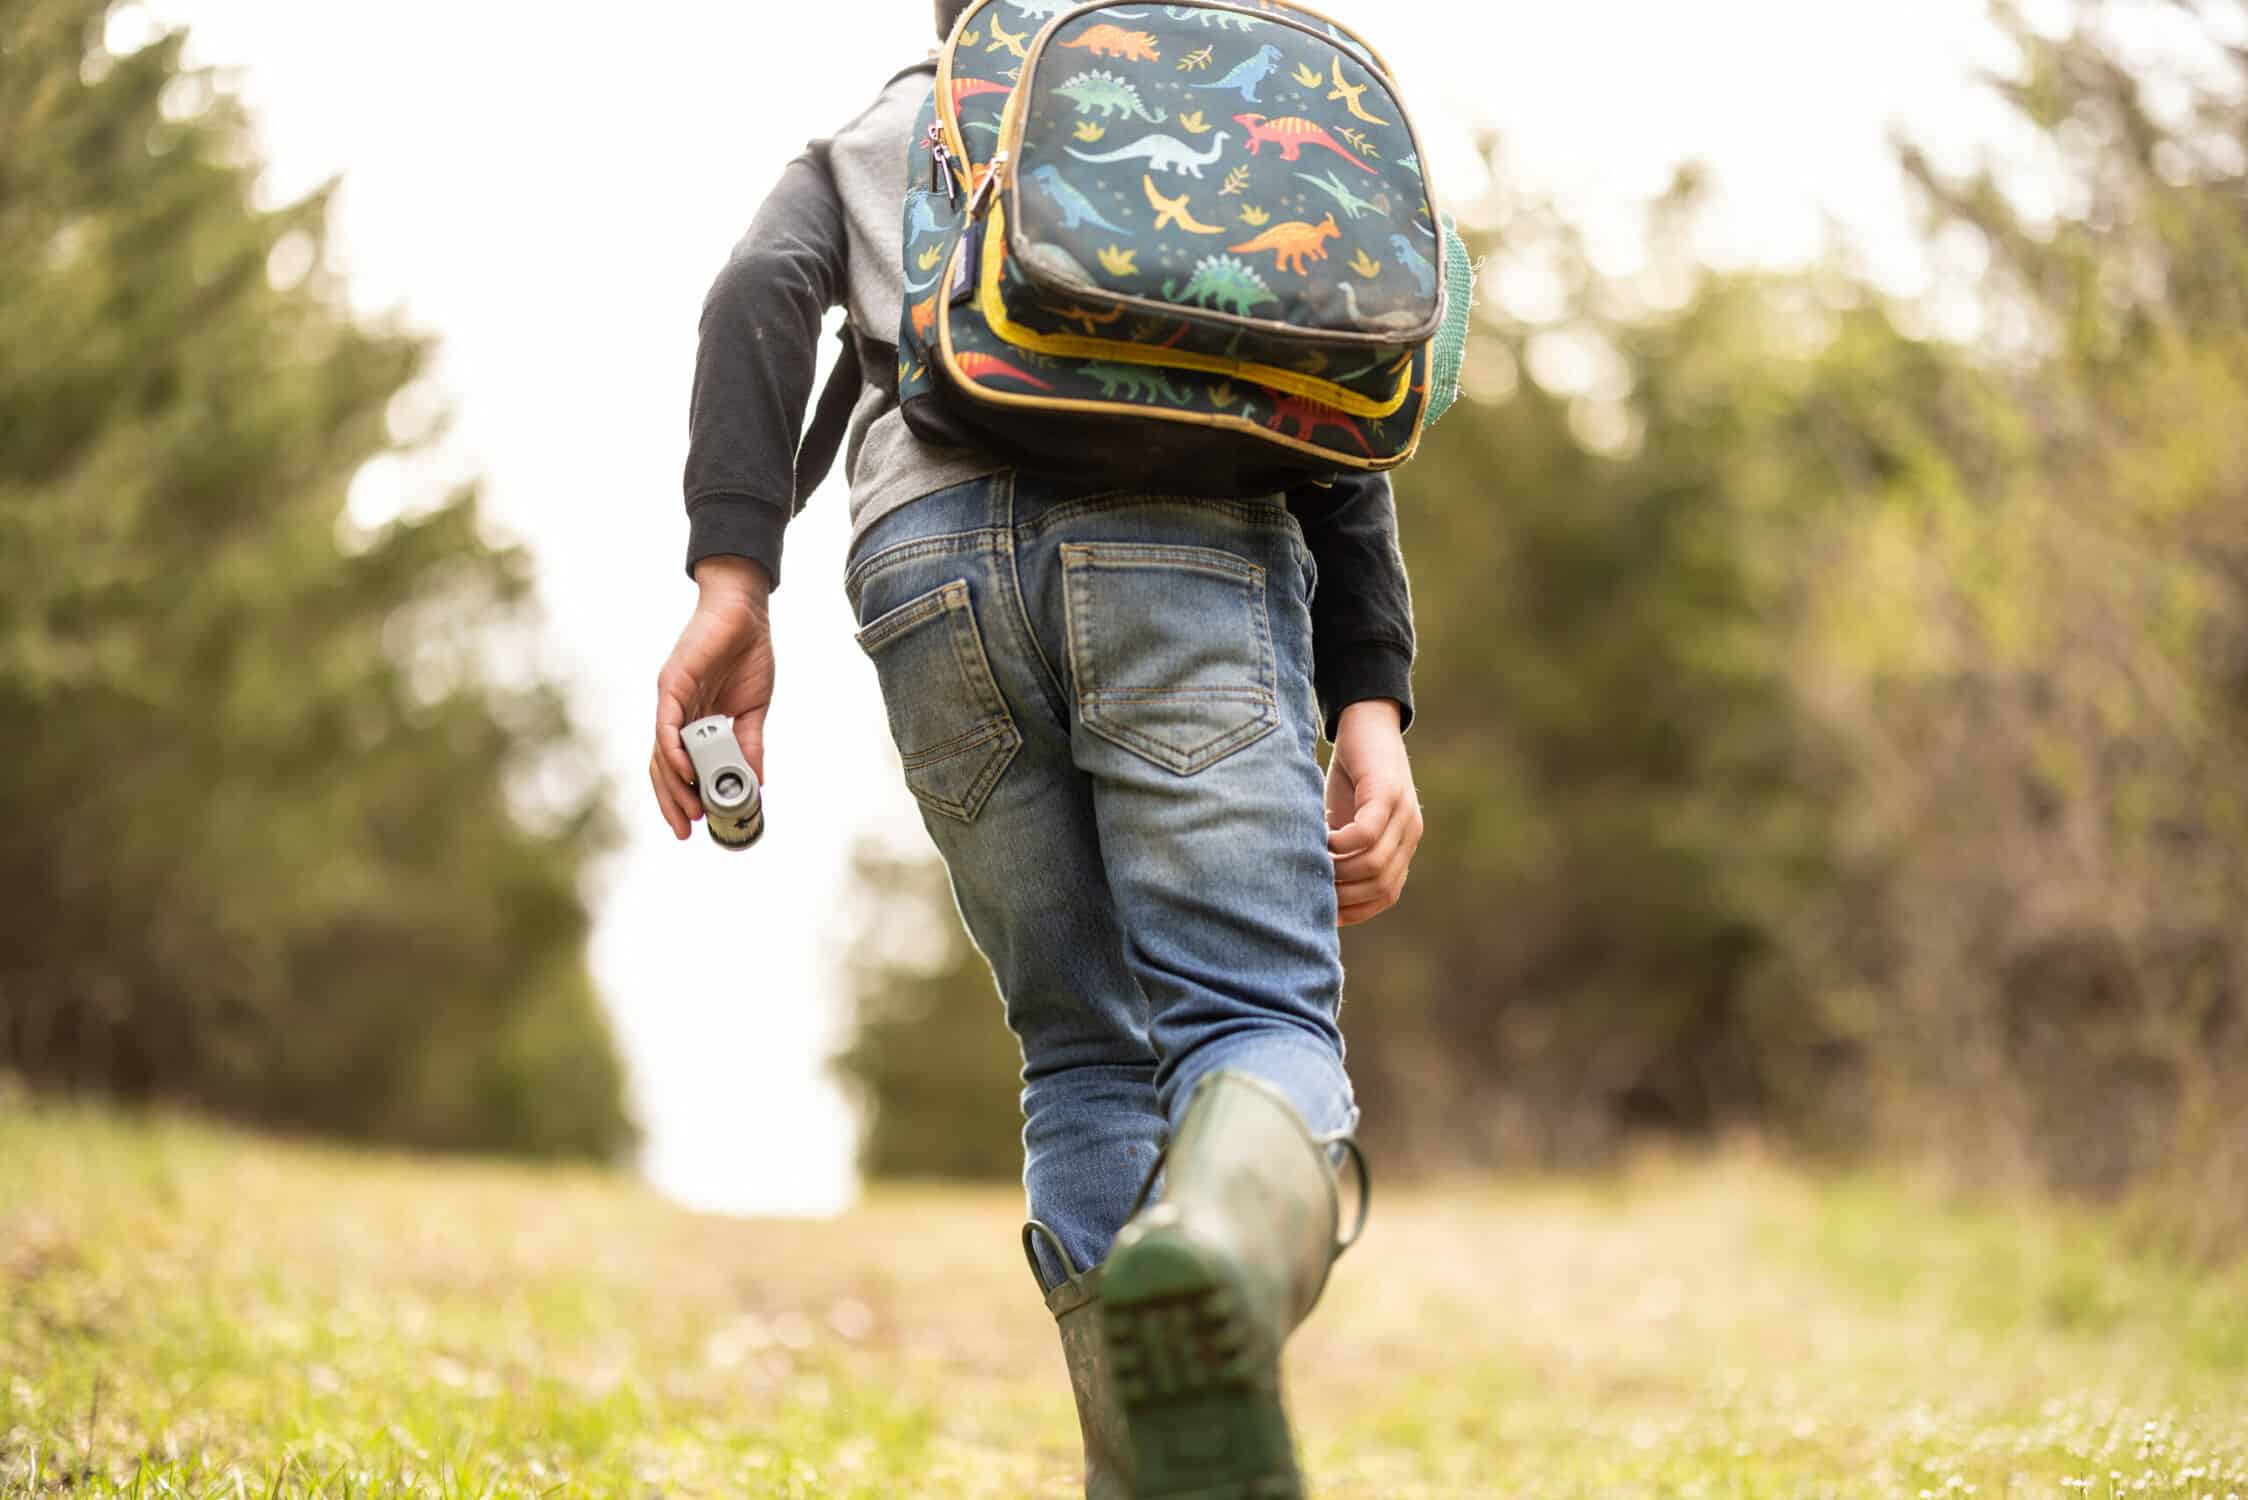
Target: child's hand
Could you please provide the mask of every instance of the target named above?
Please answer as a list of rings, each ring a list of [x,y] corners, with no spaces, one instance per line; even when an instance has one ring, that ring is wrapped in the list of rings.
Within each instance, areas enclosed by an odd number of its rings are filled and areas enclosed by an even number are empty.
[[[1397,903],[1423,832],[1423,820],[1403,739],[1400,707],[1391,700],[1368,700],[1347,706],[1339,718],[1326,793],[1330,851],[1335,861],[1339,925],[1348,926],[1369,920]]]
[[[762,752],[763,726],[774,690],[775,664],[768,623],[769,577],[760,565],[738,556],[711,556],[698,563],[694,572],[701,593],[695,610],[659,674],[655,742],[650,764],[651,781],[660,811],[678,839],[689,838],[692,822],[704,814],[693,784],[693,767],[679,736],[686,722],[712,714],[729,714],[746,761],[762,783],[765,774]]]

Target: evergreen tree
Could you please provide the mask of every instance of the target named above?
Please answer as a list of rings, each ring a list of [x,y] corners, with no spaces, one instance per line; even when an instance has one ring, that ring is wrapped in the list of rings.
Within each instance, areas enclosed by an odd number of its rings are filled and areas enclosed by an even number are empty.
[[[487,631],[527,619],[528,559],[482,538],[473,491],[346,547],[338,541],[347,484],[367,460],[392,449],[385,408],[427,363],[426,343],[356,322],[323,264],[326,193],[269,211],[256,206],[257,152],[237,103],[183,63],[176,33],[126,57],[105,52],[101,0],[20,0],[0,12],[0,629],[0,1063],[40,1083],[178,1100],[277,1125],[429,1145],[604,1154],[629,1140],[620,1073],[585,967],[584,868],[608,835],[589,760],[550,683],[497,681],[480,659]],[[559,784],[563,800],[519,817],[510,802]]]

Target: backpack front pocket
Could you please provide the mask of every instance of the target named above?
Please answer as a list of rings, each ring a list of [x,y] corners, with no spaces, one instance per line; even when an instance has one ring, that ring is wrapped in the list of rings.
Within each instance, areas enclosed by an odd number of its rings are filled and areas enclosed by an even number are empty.
[[[909,788],[926,809],[963,821],[973,821],[1023,742],[997,687],[977,628],[967,583],[955,580],[899,606],[857,631],[856,640],[876,666],[891,731]]]
[[[1170,544],[1070,543],[1060,547],[1065,572],[1068,650],[1080,720],[1092,732],[1177,774],[1192,775],[1270,733],[1279,723],[1265,568],[1223,550]]]

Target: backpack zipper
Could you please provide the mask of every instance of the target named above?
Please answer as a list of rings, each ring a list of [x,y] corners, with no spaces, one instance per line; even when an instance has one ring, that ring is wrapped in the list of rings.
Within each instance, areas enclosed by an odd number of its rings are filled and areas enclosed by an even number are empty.
[[[990,158],[981,181],[977,183],[970,196],[966,210],[966,216],[973,220],[995,197],[1000,178],[1009,159],[1009,152],[1002,150],[997,152]]]
[[[951,207],[957,208],[959,204],[958,183],[941,123],[933,123],[927,129],[925,144],[931,153],[931,191],[942,191]]]

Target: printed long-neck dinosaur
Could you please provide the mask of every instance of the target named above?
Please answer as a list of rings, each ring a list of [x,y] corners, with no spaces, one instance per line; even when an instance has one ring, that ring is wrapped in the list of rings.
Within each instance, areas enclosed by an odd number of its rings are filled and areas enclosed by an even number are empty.
[[[1261,103],[1258,91],[1264,81],[1279,69],[1282,55],[1279,47],[1265,43],[1254,55],[1238,64],[1219,80],[1191,86],[1200,90],[1238,90],[1247,102],[1254,104]]]
[[[1164,13],[1174,21],[1193,21],[1207,29],[1250,31],[1257,22],[1253,17],[1225,11],[1215,11],[1189,6],[1167,5]]]
[[[1359,169],[1379,177],[1379,172],[1337,141],[1321,126],[1309,119],[1301,117],[1270,119],[1260,113],[1236,114],[1233,119],[1247,130],[1251,156],[1259,155],[1263,144],[1269,143],[1280,147],[1283,161],[1296,162],[1305,145],[1320,146],[1343,158]]]
[[[1387,195],[1382,195],[1381,205],[1359,198],[1331,170],[1322,176],[1302,173],[1293,174],[1300,180],[1320,189],[1334,199],[1347,216],[1355,220],[1366,212],[1387,211]]]
[[[1316,441],[1316,434],[1323,428],[1335,427],[1343,429],[1367,457],[1373,457],[1372,450],[1358,426],[1336,408],[1305,398],[1272,392],[1275,398],[1275,410],[1267,427],[1286,436],[1291,425],[1297,429],[1293,435],[1307,442]]]
[[[977,351],[958,351],[953,356],[953,361],[963,375],[972,382],[982,384],[993,378],[1004,378],[1022,382],[1050,392],[1055,388],[1049,383],[999,358]]]
[[[1093,26],[1081,35],[1069,41],[1058,43],[1063,48],[1086,50],[1095,56],[1115,57],[1122,60],[1153,62],[1161,60],[1157,47],[1158,39],[1154,34],[1143,31],[1131,31],[1115,25],[1103,23]]]
[[[1116,75],[1100,70],[1093,70],[1074,76],[1055,88],[1054,93],[1075,103],[1081,115],[1097,111],[1105,118],[1121,115],[1140,118],[1151,124],[1165,123],[1168,113],[1159,109],[1150,113],[1142,100],[1137,88]]]
[[[1108,221],[1085,195],[1061,177],[1059,169],[1050,162],[1039,166],[1029,174],[1030,180],[1062,210],[1065,228],[1074,229],[1090,223],[1116,234],[1123,235],[1130,232]]]
[[[1317,225],[1302,221],[1290,221],[1272,226],[1251,241],[1228,247],[1231,252],[1244,253],[1275,252],[1277,270],[1306,274],[1306,259],[1326,260],[1325,240],[1340,237],[1340,230],[1331,212]]]
[[[1392,234],[1391,243],[1399,261],[1413,276],[1422,295],[1427,296],[1434,292],[1437,278],[1433,264],[1415,248],[1404,234]]]
[[[1217,132],[1206,152],[1196,153],[1190,144],[1168,135],[1150,135],[1114,151],[1093,155],[1068,146],[1068,154],[1082,161],[1099,164],[1138,159],[1146,160],[1150,171],[1173,172],[1200,180],[1204,168],[1218,161],[1230,132]]]
[[[1212,235],[1225,233],[1223,226],[1206,225],[1193,218],[1189,203],[1189,193],[1183,190],[1176,198],[1165,198],[1157,190],[1151,175],[1143,175],[1143,185],[1150,204],[1158,212],[1154,228],[1158,231],[1172,227],[1197,235]]]

